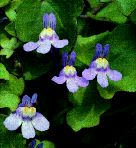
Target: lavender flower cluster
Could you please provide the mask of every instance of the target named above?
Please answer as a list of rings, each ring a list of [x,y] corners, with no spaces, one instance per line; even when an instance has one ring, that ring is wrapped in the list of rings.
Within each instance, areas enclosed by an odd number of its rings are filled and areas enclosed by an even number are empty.
[[[94,57],[92,59],[88,69],[83,70],[82,74],[82,78],[78,76],[76,68],[74,66],[76,58],[76,54],[73,50],[73,53],[72,51],[69,57],[67,52],[62,53],[62,65],[63,67],[58,76],[54,76],[51,80],[58,84],[62,84],[66,82],[67,89],[71,92],[74,93],[78,90],[79,87],[87,87],[89,84],[89,80],[93,80],[96,76],[97,77],[97,81],[103,89],[104,88],[108,86],[108,78],[114,81],[118,81],[122,79],[122,74],[116,70],[111,70],[110,67],[108,60],[106,58],[109,52],[109,44],[107,44],[103,47],[99,42],[96,46]],[[31,98],[26,95],[22,98],[22,103],[19,104],[18,107],[15,112],[10,114],[11,115],[5,119],[4,123],[5,127],[9,130],[11,131],[16,130],[20,125],[21,127],[23,137],[27,139],[36,137],[35,136],[35,132],[34,127],[36,130],[43,131],[48,130],[50,124],[48,120],[40,113],[36,112],[36,108],[32,106],[35,102],[36,103],[37,98],[37,94],[34,94]],[[51,46],[54,46],[56,48],[61,48],[65,47],[69,43],[67,39],[60,40],[59,37],[56,32],[56,18],[54,14],[52,13],[48,14],[46,13],[43,17],[43,24],[44,28],[40,34],[39,36],[39,40],[36,42],[30,42],[26,43],[23,47],[26,52],[29,52],[35,50],[39,53],[44,54],[48,53],[51,49]]]

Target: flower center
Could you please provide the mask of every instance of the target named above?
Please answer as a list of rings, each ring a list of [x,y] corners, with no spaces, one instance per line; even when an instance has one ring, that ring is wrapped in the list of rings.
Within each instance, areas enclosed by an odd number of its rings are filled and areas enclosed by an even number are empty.
[[[46,36],[50,37],[53,36],[54,32],[54,30],[50,28],[46,28],[48,29],[44,28],[40,34],[40,37],[43,38]]]
[[[33,117],[36,113],[36,108],[34,107],[21,107],[21,112],[24,117]]]
[[[107,68],[108,64],[109,65],[108,61],[104,58],[97,58],[95,62],[97,66],[97,68]]]
[[[72,66],[68,66],[68,65],[64,67],[64,73],[67,75],[72,75],[72,76],[76,74],[76,69]]]

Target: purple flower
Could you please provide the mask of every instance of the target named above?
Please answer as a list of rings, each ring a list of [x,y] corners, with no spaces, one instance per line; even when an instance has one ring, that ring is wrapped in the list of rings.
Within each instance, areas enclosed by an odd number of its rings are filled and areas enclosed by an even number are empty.
[[[35,42],[29,42],[25,44],[24,45],[23,47],[25,51],[29,52],[35,50],[39,53],[45,54],[49,52],[51,48],[51,44],[52,45],[56,48],[62,48],[67,45],[68,45],[68,40],[66,39],[60,40],[58,36],[55,31],[56,29],[56,18],[54,14],[53,13],[47,14],[48,13],[44,14],[43,19],[43,24],[44,28],[40,34],[39,37],[39,41]]]
[[[35,104],[37,99],[37,94],[34,94],[31,99],[28,95],[23,96],[22,101],[19,105],[15,112],[10,114],[5,120],[4,123],[5,127],[9,130],[12,131],[16,130],[20,125],[23,137],[27,139],[36,137],[35,136],[35,132],[34,127],[36,130],[43,131],[48,130],[49,128],[49,121],[40,113],[36,112],[36,108],[34,107],[33,106],[34,102]]]
[[[96,49],[94,57],[91,63],[90,64],[89,68],[84,70],[82,73],[82,76],[87,80],[93,80],[97,75],[97,81],[103,88],[108,86],[108,82],[107,77],[110,77],[108,78],[114,81],[118,81],[122,79],[122,74],[119,72],[115,70],[111,70],[109,64],[109,63],[106,58],[109,52],[109,46],[107,43],[104,47],[104,49],[102,49],[102,46],[99,42],[96,46]]]
[[[43,148],[43,143],[41,142],[39,143],[39,141],[34,139],[30,144],[29,142],[28,148]],[[37,144],[38,142],[39,144]]]
[[[60,71],[59,76],[60,77],[54,76],[52,79],[52,81],[56,82],[58,84],[64,84],[62,83],[66,82],[66,85],[69,91],[73,93],[77,91],[79,86],[81,87],[85,87],[88,86],[89,82],[85,79],[81,77],[77,76],[77,72],[74,66],[73,66],[75,62],[76,57],[76,53],[74,52],[73,51],[70,55],[70,58],[68,62],[68,55],[65,51],[62,56],[62,61],[63,69]]]

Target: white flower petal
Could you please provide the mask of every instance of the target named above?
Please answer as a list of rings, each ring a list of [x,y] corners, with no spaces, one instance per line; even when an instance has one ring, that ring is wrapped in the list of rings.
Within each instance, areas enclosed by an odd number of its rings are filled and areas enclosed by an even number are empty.
[[[114,81],[118,81],[122,79],[122,74],[119,72],[115,70],[109,70],[107,74],[110,79]]]
[[[58,84],[62,84],[66,81],[66,77],[64,76],[58,76],[60,77],[55,76],[52,78],[52,82],[53,81]]]
[[[89,69],[85,69],[82,73],[82,76],[87,80],[93,80],[97,74],[96,70],[92,68],[87,68]]]
[[[21,128],[23,137],[27,139],[34,138],[35,136],[35,131],[31,122],[32,121],[26,121],[28,120],[24,121],[23,120],[22,127]]]
[[[44,42],[43,40],[43,44],[42,42],[37,49],[37,52],[40,53],[45,54],[49,52],[51,48],[51,42],[49,40],[45,40]]]
[[[33,116],[32,123],[35,129],[39,130],[40,131],[44,131],[49,129],[49,125],[50,125],[49,121],[41,114],[40,113],[36,113],[36,115],[34,118]]]
[[[62,48],[67,45],[68,45],[69,41],[68,43],[68,40],[64,39],[65,40],[53,40],[52,45],[56,48]]]
[[[24,45],[23,47],[25,51],[29,52],[35,50],[37,47],[38,49],[38,45],[39,46],[37,42],[36,43],[34,42],[29,42],[25,44]]]
[[[100,87],[104,87],[103,88],[108,86],[108,82],[106,74],[107,73],[99,72],[97,76],[97,82],[102,86]]]
[[[11,130],[15,130],[20,126],[22,122],[22,118],[18,115],[15,113],[14,114],[10,114],[10,116],[6,118],[4,122],[3,123],[7,129],[13,131]]]
[[[73,93],[77,91],[78,89],[78,84],[77,84],[75,79],[73,78],[69,78],[68,80],[67,78],[66,85],[69,91]]]

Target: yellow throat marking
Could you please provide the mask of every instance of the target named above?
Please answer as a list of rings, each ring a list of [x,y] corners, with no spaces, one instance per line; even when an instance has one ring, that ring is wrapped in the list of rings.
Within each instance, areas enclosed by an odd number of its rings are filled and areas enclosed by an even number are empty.
[[[105,58],[97,58],[95,62],[97,64],[97,68],[106,68],[107,67],[109,63],[108,62]]]
[[[34,107],[23,107],[22,106],[21,111],[23,115],[24,116],[33,117],[36,113],[36,108]]]
[[[76,71],[76,69],[72,66],[67,65],[67,66],[64,67],[64,73],[67,75],[74,75]]]
[[[46,28],[48,29],[44,28],[40,34],[40,37],[49,36],[50,37],[54,34],[54,30],[50,28]]]

